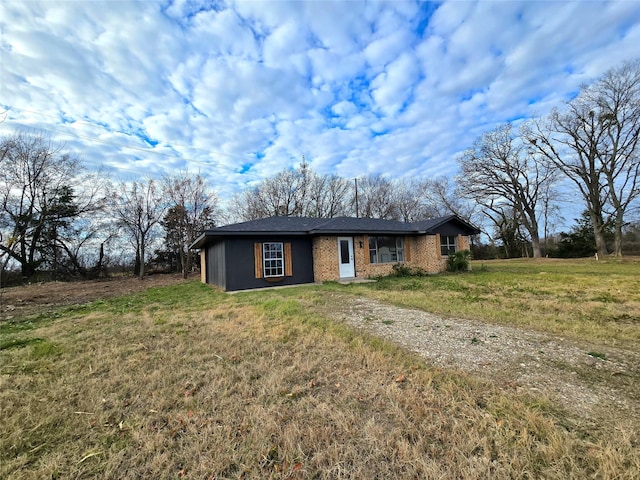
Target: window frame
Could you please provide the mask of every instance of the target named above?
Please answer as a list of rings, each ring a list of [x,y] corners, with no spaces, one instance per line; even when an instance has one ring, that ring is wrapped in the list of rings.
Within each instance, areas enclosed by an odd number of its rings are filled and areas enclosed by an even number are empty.
[[[440,242],[441,256],[446,257],[453,255],[458,251],[458,235],[440,235]],[[453,241],[453,243],[450,242],[451,238]]]
[[[263,274],[264,278],[279,278],[285,276],[284,246],[284,242],[262,242],[262,260]],[[272,249],[266,246],[277,246],[280,248]],[[267,257],[267,255],[272,253],[276,255]],[[273,273],[274,269],[276,273]]]
[[[387,264],[406,263],[406,255],[405,240],[403,236],[368,236],[369,260],[369,264]],[[379,239],[395,239],[395,251],[390,255],[395,255],[395,260],[385,261],[381,261],[380,254],[380,248],[385,248],[379,246]],[[372,248],[372,242],[374,242],[374,248]]]

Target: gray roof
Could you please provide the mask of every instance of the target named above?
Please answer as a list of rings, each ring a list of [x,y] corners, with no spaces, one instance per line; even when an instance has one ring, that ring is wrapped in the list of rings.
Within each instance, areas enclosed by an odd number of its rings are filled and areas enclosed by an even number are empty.
[[[480,233],[477,228],[454,215],[411,223],[392,220],[348,217],[324,218],[296,217],[276,216],[218,227],[205,231],[196,239],[190,248],[201,248],[208,243],[207,240],[216,237],[228,237],[264,235],[293,236],[312,236],[326,234],[334,235],[365,234],[373,235],[410,234],[435,234],[437,228],[449,222],[457,223],[471,234]]]

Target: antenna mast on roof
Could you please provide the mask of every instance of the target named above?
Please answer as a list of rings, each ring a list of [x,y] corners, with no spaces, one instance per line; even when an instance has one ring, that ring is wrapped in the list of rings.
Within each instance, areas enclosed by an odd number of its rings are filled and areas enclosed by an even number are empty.
[[[355,186],[355,200],[356,214],[356,218],[359,218],[358,198],[358,193],[357,178],[354,178]]]

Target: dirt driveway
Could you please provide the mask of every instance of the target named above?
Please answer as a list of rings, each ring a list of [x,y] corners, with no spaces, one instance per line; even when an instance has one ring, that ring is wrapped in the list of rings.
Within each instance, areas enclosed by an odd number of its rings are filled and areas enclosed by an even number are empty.
[[[597,424],[620,421],[640,426],[640,355],[632,351],[578,342],[557,336],[510,327],[463,319],[445,318],[422,311],[389,305],[367,298],[335,294],[325,303],[331,307],[323,313],[372,334],[394,342],[418,354],[429,363],[444,368],[451,368],[471,373],[506,389],[527,390],[535,394],[540,394],[561,405],[574,416],[576,421]]]

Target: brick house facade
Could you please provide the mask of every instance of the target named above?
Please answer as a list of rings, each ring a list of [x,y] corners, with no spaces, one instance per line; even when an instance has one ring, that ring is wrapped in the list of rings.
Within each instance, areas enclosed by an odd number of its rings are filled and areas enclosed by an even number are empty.
[[[400,263],[422,269],[429,273],[444,271],[448,254],[460,250],[468,250],[470,246],[469,236],[480,233],[478,229],[455,215],[421,222],[407,223],[388,220],[341,217],[332,219],[293,217],[274,217],[215,228],[204,232],[191,246],[201,251],[201,277],[203,282],[217,285],[226,290],[234,290],[337,280],[345,278],[368,278],[390,274],[394,265]]]
[[[433,235],[413,236],[404,235],[405,249],[405,260],[401,262],[411,267],[421,268],[428,273],[437,273],[443,271],[446,266],[447,256],[442,255],[440,245],[440,234]],[[336,272],[338,268],[339,257],[336,252],[337,236],[318,236],[313,239],[314,282],[320,282],[336,280]],[[368,278],[390,274],[394,265],[399,262],[373,264],[369,261],[368,248],[368,235],[353,236],[354,245],[355,277]],[[459,250],[470,250],[469,236],[458,234],[457,238]]]

